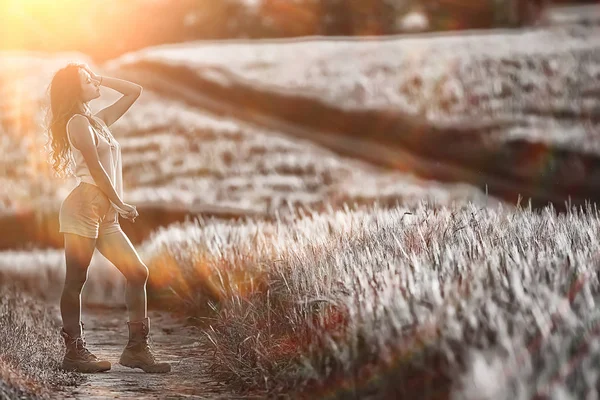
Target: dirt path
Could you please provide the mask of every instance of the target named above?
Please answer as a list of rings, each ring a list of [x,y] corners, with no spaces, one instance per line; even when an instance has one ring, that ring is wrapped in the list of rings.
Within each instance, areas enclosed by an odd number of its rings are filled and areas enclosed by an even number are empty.
[[[148,312],[151,322],[151,335],[153,346],[159,359],[170,362],[173,370],[168,374],[147,374],[139,369],[131,369],[118,364],[119,357],[128,340],[127,313],[126,309],[87,309],[84,305],[81,318],[85,324],[85,334],[89,349],[99,357],[109,360],[112,364],[112,369],[104,373],[83,375],[88,379],[85,383],[66,392],[57,393],[57,398],[70,399],[110,399],[114,398],[127,399],[132,398],[141,399],[180,399],[184,398],[207,399],[246,399],[259,397],[242,397],[233,395],[221,384],[210,377],[205,371],[211,353],[201,354],[204,349],[210,348],[206,338],[197,327],[185,326],[184,321],[175,318],[166,312],[152,311]]]

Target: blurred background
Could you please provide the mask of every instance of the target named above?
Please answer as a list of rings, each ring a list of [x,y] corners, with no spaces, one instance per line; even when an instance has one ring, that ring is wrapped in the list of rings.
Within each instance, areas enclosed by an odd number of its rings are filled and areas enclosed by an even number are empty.
[[[97,61],[109,59],[130,51],[158,44],[211,39],[294,37],[312,35],[336,36],[387,35],[410,31],[439,31],[475,28],[516,27],[536,23],[550,0],[280,0],[177,0],[86,1],[70,0],[49,1],[41,0],[3,0],[0,4],[0,13],[2,17],[0,45],[2,49],[21,49],[45,51],[82,51]],[[554,0],[553,4],[595,3],[595,0]]]
[[[407,204],[428,198],[444,204],[453,200],[515,202],[531,200],[535,207],[551,202],[561,207],[567,201],[580,203],[599,194],[593,179],[597,165],[592,138],[597,131],[597,50],[593,42],[599,14],[595,1],[535,0],[169,0],[91,1],[0,0],[0,143],[4,156],[0,164],[0,249],[39,246],[62,247],[57,218],[58,207],[76,182],[54,178],[44,149],[48,88],[52,75],[69,61],[85,61],[98,73],[131,80],[145,87],[142,97],[111,129],[123,148],[126,199],[142,208],[137,224],[121,223],[134,242],[140,242],[159,227],[200,215],[229,219],[244,216],[267,218],[301,208],[316,209],[355,203]],[[116,101],[119,93],[102,87],[102,97],[90,104],[95,111]]]
[[[504,371],[511,370],[524,399],[532,397],[541,381],[555,383],[556,364],[574,366],[558,344],[570,339],[578,361],[582,332],[564,324],[563,334],[548,334],[547,312],[571,313],[566,297],[581,305],[580,327],[595,326],[597,293],[584,284],[581,296],[570,289],[579,276],[597,264],[597,217],[554,214],[600,201],[600,5],[597,1],[527,0],[0,0],[0,381],[0,398],[13,385],[3,377],[18,376],[25,382],[70,382],[57,374],[59,309],[65,269],[64,239],[57,224],[60,205],[77,183],[75,177],[58,178],[50,167],[48,150],[49,85],[55,73],[69,62],[86,62],[96,74],[129,80],[142,86],[144,91],[131,108],[109,128],[122,149],[124,200],[139,209],[135,224],[121,218],[121,225],[149,268],[148,307],[175,310],[194,322],[212,320],[217,369],[208,369],[218,384],[227,378],[247,389],[284,383],[279,392],[302,375],[352,388],[363,375],[390,398],[437,396],[434,389],[448,391],[449,379],[438,374],[441,360],[475,350],[480,357],[465,379],[469,398],[481,398],[481,386],[499,388],[486,398],[514,397]],[[84,304],[105,307],[114,317],[114,326],[98,322],[99,331],[110,332],[122,322],[125,278],[96,251],[82,297]],[[592,347],[576,378],[597,387],[597,347]],[[101,86],[101,97],[89,103],[94,113],[116,101],[121,94]],[[291,363],[310,340],[318,341],[312,365]],[[372,360],[398,369],[381,380],[369,378]],[[193,376],[173,374],[170,387],[199,385]],[[354,375],[347,381],[330,374],[335,370]],[[347,340],[336,331],[346,325],[353,336]],[[205,370],[197,354],[190,369]],[[161,339],[181,347],[166,330]],[[404,384],[409,380],[424,385],[414,391]],[[543,340],[528,341],[537,327]],[[113,351],[116,342],[110,337],[103,348]],[[542,343],[539,352],[526,343]],[[498,356],[488,359],[487,346]],[[498,331],[496,345],[488,341]]]

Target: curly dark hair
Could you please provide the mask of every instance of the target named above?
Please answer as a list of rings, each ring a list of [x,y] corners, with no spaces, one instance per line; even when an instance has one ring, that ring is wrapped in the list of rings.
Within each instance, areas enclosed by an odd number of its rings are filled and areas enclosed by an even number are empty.
[[[79,75],[79,70],[84,67],[82,63],[74,62],[70,62],[64,67],[57,71],[54,75],[48,89],[50,100],[50,105],[47,111],[46,118],[47,124],[46,129],[46,133],[48,140],[46,145],[49,155],[49,161],[58,177],[68,177],[73,175],[72,153],[67,136],[66,124],[74,114],[82,112],[78,107],[81,102],[81,87]],[[101,129],[100,125],[91,117],[91,112],[87,104],[83,104],[87,112],[83,114],[94,128]]]

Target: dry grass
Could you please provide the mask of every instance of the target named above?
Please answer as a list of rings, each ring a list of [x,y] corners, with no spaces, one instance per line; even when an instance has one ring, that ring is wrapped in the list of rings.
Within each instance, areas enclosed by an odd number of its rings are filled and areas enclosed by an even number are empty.
[[[432,207],[425,204],[415,209],[397,208],[388,210],[377,207],[316,214],[279,223],[188,223],[162,230],[144,247],[155,279],[153,285],[162,284],[193,307],[215,347],[213,374],[241,390],[261,390],[269,392],[298,392],[308,397],[358,398],[531,398],[552,393],[568,393],[579,398],[592,394],[599,382],[595,364],[600,356],[595,330],[599,285],[596,273],[600,225],[595,207],[557,215],[550,207],[542,211],[479,208],[475,206]],[[202,314],[209,304],[215,309],[212,315]]]
[[[78,385],[85,379],[81,374],[65,373],[59,370],[64,352],[64,343],[59,333],[62,326],[58,307],[63,286],[65,269],[64,258],[64,250],[54,250],[34,249],[30,251],[0,251],[0,399],[11,398],[56,398],[58,390],[62,390],[67,386]],[[124,306],[124,279],[117,270],[97,253],[92,260],[82,295],[83,307],[93,304],[100,304],[104,306]]]
[[[65,269],[64,250],[42,249],[35,249],[28,251],[0,251],[0,399],[11,398],[56,398],[57,392],[69,386],[81,384],[85,378],[80,374],[62,372],[59,368],[64,354],[64,342],[59,333],[62,326],[59,311],[59,302],[63,286]],[[124,307],[125,279],[121,276],[120,272],[97,252],[92,260],[82,295],[83,308],[95,304]]]
[[[598,259],[600,226],[596,208],[556,215],[551,208],[536,213],[528,209],[479,208],[473,205],[455,205],[451,208],[423,204],[415,208],[365,207],[284,217],[273,223],[249,220],[234,223],[200,220],[159,230],[139,251],[151,269],[149,292],[176,306],[202,325],[215,348],[211,374],[242,391],[295,393],[312,398],[346,398],[353,395],[370,398],[529,398],[551,391],[583,396],[593,390],[599,376],[592,367],[599,356],[595,335],[599,284],[595,268]],[[59,252],[3,252],[2,281],[22,281],[18,291],[1,284],[2,390],[22,390],[28,393],[49,393],[51,385],[72,382],[54,369],[59,356],[57,326],[40,305],[40,293],[34,299],[25,292],[47,290],[61,279]],[[85,290],[107,291],[98,277],[91,277]]]
[[[0,286],[0,398],[55,398],[56,391],[66,386],[80,384],[84,379],[80,374],[66,373],[60,370],[63,353],[62,339],[59,334],[60,328],[39,299],[25,292],[23,286],[16,284],[9,284],[4,281]]]
[[[599,215],[594,207],[558,215],[550,208],[535,213],[529,209],[481,208],[472,204],[455,204],[451,208],[423,203],[417,207],[382,208],[377,206],[284,216],[272,223],[248,219],[234,223],[205,220],[178,224],[158,231],[138,249],[150,269],[149,293],[164,305],[175,306],[203,326],[214,347],[211,374],[240,391],[296,394],[310,398],[398,398],[529,398],[560,392],[582,397],[594,390],[599,376],[593,368],[600,354],[595,334],[599,283],[597,278]],[[14,337],[14,331],[31,340],[39,326],[42,340],[53,340],[47,326],[56,333],[56,324],[27,322],[40,318],[38,301],[13,292],[2,297],[2,338]],[[21,292],[45,289],[36,273],[48,276],[49,286],[60,278],[58,252],[3,253],[3,272],[13,260],[11,279],[39,283],[21,287]],[[36,351],[37,375],[26,375],[12,363],[2,380],[25,390],[44,390],[35,376],[48,376],[48,382],[60,382],[51,361],[43,365],[44,346],[28,342]],[[91,288],[99,293],[106,289],[97,277],[90,278]],[[12,341],[0,343],[18,354],[21,347]]]

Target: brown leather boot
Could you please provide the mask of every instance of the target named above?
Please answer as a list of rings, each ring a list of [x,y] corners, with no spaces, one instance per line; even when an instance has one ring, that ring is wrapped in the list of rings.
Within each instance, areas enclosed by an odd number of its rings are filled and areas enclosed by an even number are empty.
[[[111,363],[108,361],[100,360],[86,348],[86,343],[84,337],[84,325],[82,321],[80,332],[77,336],[73,337],[68,334],[63,327],[61,330],[61,335],[65,341],[66,351],[62,364],[62,369],[68,371],[74,371],[88,373],[103,372],[111,369]]]
[[[170,364],[165,362],[157,362],[150,347],[149,341],[150,319],[147,317],[142,320],[133,322],[129,321],[127,322],[129,329],[129,341],[120,358],[119,363],[130,368],[139,368],[148,373],[163,373],[170,372],[171,368]]]

